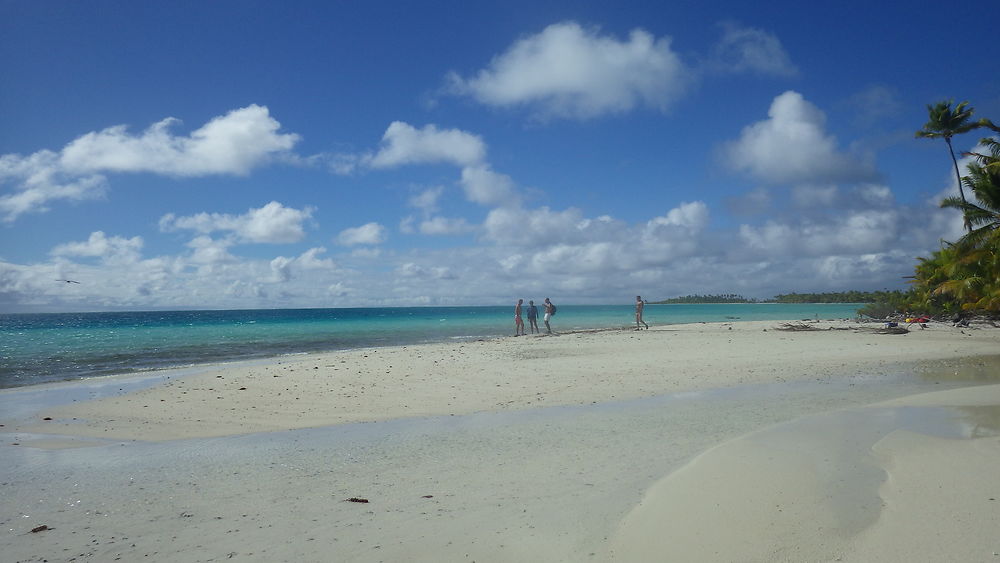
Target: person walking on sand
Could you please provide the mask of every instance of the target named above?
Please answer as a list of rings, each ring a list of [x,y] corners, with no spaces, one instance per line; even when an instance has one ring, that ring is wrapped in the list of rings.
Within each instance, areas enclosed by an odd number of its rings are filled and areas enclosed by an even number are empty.
[[[537,323],[538,309],[534,304],[533,300],[529,300],[529,306],[527,309],[527,316],[532,334],[538,333],[540,332]]]
[[[635,310],[636,326],[636,330],[641,330],[640,323],[648,330],[648,324],[643,320],[643,316],[644,302],[641,297],[637,295],[636,298]]]
[[[556,308],[554,304],[552,304],[550,300],[547,296],[544,301],[544,305],[545,311],[543,319],[544,323],[547,328],[548,334],[553,334],[550,326],[550,319],[555,313]]]
[[[519,299],[516,305],[515,310],[514,316],[515,320],[515,336],[524,335],[524,323],[522,317],[522,309],[523,299]]]

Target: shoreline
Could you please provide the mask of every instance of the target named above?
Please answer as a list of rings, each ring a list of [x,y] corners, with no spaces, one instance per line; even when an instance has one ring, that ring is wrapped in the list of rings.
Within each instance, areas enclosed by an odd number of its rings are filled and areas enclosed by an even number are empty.
[[[17,432],[131,440],[159,440],[221,436],[423,416],[467,414],[647,397],[676,392],[748,384],[831,378],[845,371],[875,376],[901,363],[995,354],[1000,350],[1000,331],[959,329],[938,324],[899,335],[872,334],[865,326],[845,321],[790,321],[815,330],[780,331],[783,322],[743,321],[668,325],[646,330],[594,330],[548,335],[301,354],[138,375],[160,381],[140,390],[43,410],[35,421],[0,421]]]
[[[459,342],[508,336],[508,307],[456,308],[442,310],[438,308],[386,309],[386,315],[351,315],[352,309],[318,309],[328,314],[310,317],[298,310],[259,311],[261,318],[235,311],[169,312],[170,318],[192,314],[191,324],[167,324],[153,312],[117,324],[97,313],[92,316],[112,324],[74,319],[85,334],[51,334],[52,342],[40,346],[35,339],[24,340],[34,330],[0,330],[0,339],[8,338],[9,361],[0,378],[0,386],[11,388],[97,376],[103,376],[231,362],[250,358],[267,359],[304,353],[326,353],[363,348]],[[581,306],[557,323],[560,328],[591,329],[619,329],[631,325],[632,311],[628,305]],[[808,308],[808,315],[800,307],[780,308],[786,318],[854,318],[854,311],[847,313],[844,306],[826,305]],[[648,319],[654,322],[667,321],[671,323],[732,320],[707,310],[718,305],[703,305],[677,317],[672,312],[669,319]],[[108,330],[121,331],[126,341],[119,348]],[[152,336],[155,331],[169,340],[162,346]],[[55,345],[62,338],[82,345]],[[61,330],[42,322],[36,328]],[[276,330],[287,322],[292,331]],[[184,346],[185,338],[195,347]],[[734,318],[744,313],[731,311]]]
[[[918,394],[941,390],[989,390],[1000,372],[1000,329],[964,330],[934,325],[902,336],[847,330],[853,323],[820,321],[816,331],[776,332],[779,321],[740,322],[666,326],[647,331],[614,331],[541,338],[502,338],[483,342],[370,349],[302,357],[250,366],[224,366],[171,378],[142,390],[40,410],[11,422],[3,412],[0,474],[9,508],[0,521],[10,531],[0,542],[0,550],[17,560],[63,561],[83,557],[182,561],[237,558],[256,560],[566,561],[631,560],[614,538],[659,486],[705,455],[755,434],[826,413],[851,412],[895,399],[919,406]],[[883,441],[893,460],[924,442]],[[947,450],[954,460],[990,460],[991,454],[960,448]],[[831,540],[822,534],[802,537],[802,545],[818,554]],[[823,452],[842,466],[851,466],[854,453],[833,449]],[[793,495],[804,507],[819,489],[809,484]],[[778,463],[795,477],[809,474],[795,459]],[[870,524],[865,545],[877,545],[884,534]],[[746,530],[704,525],[739,540]],[[784,444],[812,443],[814,434],[804,433]],[[633,543],[656,545],[656,538],[641,534]],[[914,474],[909,460],[894,480]],[[345,501],[353,497],[371,500],[363,505]],[[769,453],[756,444],[749,452]]]
[[[483,334],[485,335],[449,336],[441,339],[415,343],[403,343],[380,346],[363,345],[354,347],[284,352],[244,359],[219,358],[202,361],[173,364],[165,364],[160,367],[139,368],[129,371],[111,372],[60,379],[51,379],[36,383],[27,383],[10,386],[0,386],[0,394],[8,391],[43,388],[47,386],[70,385],[77,383],[85,383],[134,377],[154,377],[160,374],[191,370],[212,369],[219,366],[237,366],[249,363],[262,362],[262,363],[279,361],[284,358],[293,358],[302,356],[335,354],[377,348],[386,349],[419,346],[428,346],[486,341],[506,338],[510,335]],[[618,327],[582,328],[560,332],[559,335],[566,335],[628,330],[629,326]],[[530,335],[536,337],[547,335]]]

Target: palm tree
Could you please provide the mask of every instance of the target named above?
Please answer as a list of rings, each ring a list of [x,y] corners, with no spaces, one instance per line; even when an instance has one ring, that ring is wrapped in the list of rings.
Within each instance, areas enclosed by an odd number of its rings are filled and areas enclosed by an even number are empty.
[[[976,122],[976,128],[988,128],[992,130],[997,133],[1000,133],[1000,127],[995,124],[990,120],[986,118],[982,118]]]
[[[918,262],[911,280],[912,288],[912,298],[909,304],[914,308],[926,311],[942,311],[952,313],[961,309],[960,304],[956,298],[953,291],[938,291],[942,286],[952,279],[955,272],[955,266],[959,259],[959,254],[954,244],[944,243],[941,249],[933,252],[930,257],[918,257]]]
[[[968,175],[961,178],[961,182],[973,192],[975,203],[954,197],[945,198],[941,203],[941,207],[954,208],[961,211],[969,231],[958,242],[960,246],[973,250],[979,249],[992,243],[1000,242],[1000,142],[994,139],[987,138],[980,140],[985,149],[984,153],[965,153],[974,157],[976,161],[967,165]]]
[[[959,187],[962,202],[966,200],[958,167],[951,140],[954,135],[964,133],[980,126],[978,122],[969,122],[974,111],[972,107],[967,107],[969,102],[962,102],[952,109],[953,100],[927,106],[929,119],[922,129],[916,132],[915,136],[919,138],[944,138],[949,149]]]
[[[985,151],[965,153],[976,160],[967,166],[968,174],[962,178],[963,184],[971,190],[976,202],[964,201],[953,196],[941,201],[941,206],[961,210],[969,232],[947,250],[955,253],[947,256],[943,253],[937,257],[945,259],[937,263],[946,280],[934,280],[931,295],[953,298],[960,302],[963,310],[1000,311],[1000,141],[987,138],[980,141]]]
[[[989,171],[1000,171],[1000,148],[996,139],[990,138],[982,138],[979,143],[990,153],[986,154],[978,152],[971,151],[963,153],[963,156],[971,156],[975,158],[980,166]]]
[[[951,255],[944,251],[934,257],[938,259],[933,266],[937,268],[934,273],[947,278],[933,286],[928,296],[950,300],[964,311],[982,311],[996,313],[1000,311],[1000,247],[995,241],[975,250],[961,252]]]

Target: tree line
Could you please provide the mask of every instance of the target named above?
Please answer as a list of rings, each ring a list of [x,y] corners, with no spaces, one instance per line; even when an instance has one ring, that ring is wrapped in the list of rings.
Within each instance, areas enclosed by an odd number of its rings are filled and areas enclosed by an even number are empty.
[[[956,241],[942,241],[940,249],[925,257],[919,257],[911,281],[911,288],[899,306],[909,310],[932,314],[971,314],[1000,315],[1000,196],[1000,142],[995,134],[1000,133],[1000,128],[988,119],[973,120],[974,109],[965,101],[954,106],[951,100],[928,106],[929,121],[915,134],[918,138],[945,139],[959,186],[959,197],[948,197],[940,202],[940,207],[955,209],[962,213],[965,234]],[[953,137],[975,131],[986,131],[989,137],[980,138],[977,146],[961,153],[971,159],[963,176],[960,171],[952,142]]]
[[[745,303],[874,303],[882,301],[899,300],[905,295],[901,290],[868,292],[851,290],[853,291],[816,293],[800,293],[780,294],[768,299],[747,298],[737,294],[695,295],[691,295],[649,302],[653,304],[704,304],[708,303],[721,304]]]

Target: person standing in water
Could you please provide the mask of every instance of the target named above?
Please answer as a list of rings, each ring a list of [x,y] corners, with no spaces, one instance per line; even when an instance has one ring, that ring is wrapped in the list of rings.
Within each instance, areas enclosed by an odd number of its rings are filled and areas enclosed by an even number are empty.
[[[516,305],[515,310],[514,316],[515,320],[515,336],[524,335],[524,323],[522,317],[522,309],[523,299],[519,299]]]
[[[648,326],[643,319],[644,302],[641,297],[637,295],[636,297],[635,312],[636,326],[637,326],[636,330],[641,330],[640,323],[648,330]]]
[[[551,303],[550,299],[547,296],[544,301],[544,305],[545,311],[543,319],[545,325],[546,325],[548,333],[552,335],[552,332],[549,321],[554,314],[556,309],[555,305]]]
[[[527,316],[530,328],[533,334],[540,332],[537,323],[538,309],[534,304],[533,300],[529,300],[529,306],[527,310]]]

